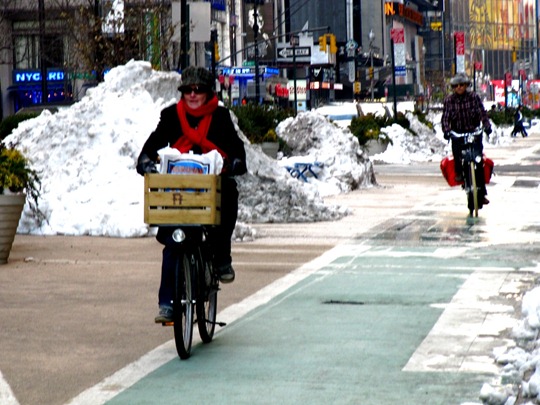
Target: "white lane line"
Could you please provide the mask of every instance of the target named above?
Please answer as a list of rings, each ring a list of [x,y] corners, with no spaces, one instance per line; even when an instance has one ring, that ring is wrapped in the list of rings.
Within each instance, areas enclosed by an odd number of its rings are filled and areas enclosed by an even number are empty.
[[[5,405],[19,405],[19,403],[15,397],[13,392],[12,392],[11,388],[5,379],[0,370],[0,404]]]
[[[70,401],[65,405],[102,405],[130,387],[155,370],[177,357],[174,341],[170,340],[105,379],[96,385],[84,391]],[[228,323],[235,321],[254,309],[268,302],[273,298],[315,272],[322,267],[343,256],[350,255],[353,251],[355,256],[369,249],[369,246],[349,245],[340,245],[326,252],[322,255],[270,284],[257,292],[241,301],[226,308],[217,315],[219,320]],[[194,345],[201,340],[194,337]]]

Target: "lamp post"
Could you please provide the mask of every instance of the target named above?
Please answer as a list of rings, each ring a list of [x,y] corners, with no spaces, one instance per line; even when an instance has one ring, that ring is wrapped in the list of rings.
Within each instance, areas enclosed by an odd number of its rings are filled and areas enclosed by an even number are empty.
[[[373,65],[373,42],[375,38],[375,35],[372,29],[371,29],[368,35],[369,41],[370,62],[370,75],[371,81],[370,85],[371,95],[371,99],[373,102],[374,98],[374,88],[373,83],[374,74]]]
[[[41,79],[41,104],[46,104],[48,101],[47,78],[47,71],[45,61],[45,11],[44,0],[39,0],[38,3],[39,29],[39,43],[40,47],[39,51]]]
[[[425,94],[425,87],[426,80],[425,76],[426,56],[427,50],[424,44],[422,46],[422,65],[421,82],[423,91]]]
[[[260,85],[259,81],[260,77],[259,70],[259,57],[258,38],[260,27],[258,23],[258,12],[257,7],[259,4],[262,5],[265,3],[265,0],[245,0],[245,4],[253,4],[253,18],[254,20],[252,28],[254,33],[254,42],[255,76],[255,81],[256,99],[258,104],[260,101]]]

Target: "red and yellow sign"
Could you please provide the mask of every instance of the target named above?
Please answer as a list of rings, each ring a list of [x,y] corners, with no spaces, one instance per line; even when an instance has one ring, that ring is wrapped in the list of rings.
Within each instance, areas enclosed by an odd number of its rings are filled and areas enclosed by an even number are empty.
[[[407,20],[412,22],[419,26],[423,26],[423,18],[422,14],[411,8],[404,5],[405,4],[394,2],[385,2],[384,5],[384,9],[385,15],[390,16],[396,15],[402,17]]]

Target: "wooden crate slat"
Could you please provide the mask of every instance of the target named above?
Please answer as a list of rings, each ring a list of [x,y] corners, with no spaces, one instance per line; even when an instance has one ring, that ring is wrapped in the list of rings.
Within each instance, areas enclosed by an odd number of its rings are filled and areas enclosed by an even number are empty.
[[[169,192],[159,191],[161,192],[153,192],[148,194],[148,205],[151,206],[176,207],[196,207],[219,206],[216,203],[216,195],[208,192],[204,193],[178,192],[173,191]]]
[[[187,209],[178,210],[172,209],[164,209],[162,210],[152,209],[145,212],[145,222],[154,225],[162,225],[167,224],[171,225],[178,224],[211,224],[215,225],[220,223],[220,211],[213,210]]]
[[[220,179],[219,176],[213,175],[185,175],[163,174],[149,174],[144,177],[148,180],[147,188],[174,188],[179,189],[183,188],[206,189],[221,189]],[[217,185],[219,182],[219,188]]]
[[[221,178],[216,175],[184,175],[162,174],[146,174],[145,179],[144,208],[144,222],[152,225],[201,224],[212,224],[216,225],[220,223],[221,187]]]

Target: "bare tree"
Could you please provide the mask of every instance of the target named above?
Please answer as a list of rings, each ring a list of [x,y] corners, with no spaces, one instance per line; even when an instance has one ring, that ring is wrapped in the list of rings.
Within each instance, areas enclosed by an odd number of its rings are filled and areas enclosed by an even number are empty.
[[[173,65],[172,44],[173,28],[171,22],[170,2],[151,0],[140,0],[127,3],[110,0],[101,1],[93,0],[63,0],[63,17],[66,21],[71,47],[69,51],[70,57],[70,67],[77,72],[94,72],[98,81],[102,80],[105,70],[125,63],[132,59],[150,60],[154,68],[170,70]],[[77,6],[67,3],[78,3]]]
[[[13,46],[10,23],[11,21],[11,17],[14,13],[19,2],[15,0],[0,0],[0,33],[3,33],[0,36],[0,64],[12,64],[13,60]]]

